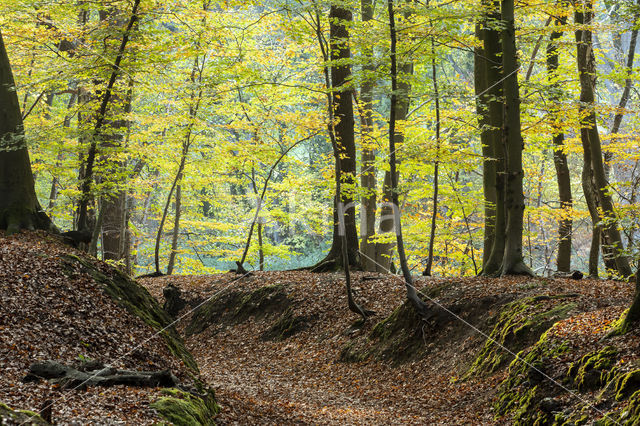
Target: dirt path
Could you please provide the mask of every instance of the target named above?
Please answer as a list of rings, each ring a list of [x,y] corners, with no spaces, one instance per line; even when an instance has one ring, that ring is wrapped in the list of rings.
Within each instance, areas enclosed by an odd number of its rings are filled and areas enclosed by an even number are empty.
[[[495,377],[481,383],[456,381],[461,365],[468,362],[459,347],[440,348],[429,357],[394,367],[388,362],[373,361],[349,363],[339,361],[341,349],[356,335],[369,333],[374,324],[388,315],[403,299],[403,288],[387,279],[362,282],[357,288],[359,300],[379,314],[362,329],[353,331],[350,327],[358,318],[345,309],[344,291],[339,276],[329,274],[265,273],[233,284],[234,288],[249,290],[272,284],[287,284],[287,290],[296,301],[295,311],[315,320],[309,328],[282,341],[265,340],[262,335],[273,321],[270,317],[260,320],[251,319],[234,326],[211,327],[202,333],[187,338],[188,345],[195,357],[205,378],[215,387],[222,410],[216,421],[222,424],[494,424],[490,401],[499,378]],[[194,283],[187,277],[169,277],[153,282],[156,294],[168,279],[199,297],[207,297],[224,289],[229,285],[227,276],[201,277]]]

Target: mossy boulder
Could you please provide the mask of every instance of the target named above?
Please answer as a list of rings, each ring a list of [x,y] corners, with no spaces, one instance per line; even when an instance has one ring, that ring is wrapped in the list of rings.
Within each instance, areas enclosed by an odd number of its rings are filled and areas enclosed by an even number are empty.
[[[516,353],[536,342],[544,332],[548,330],[554,323],[567,317],[570,311],[577,305],[566,300],[576,296],[572,295],[548,296],[543,295],[519,299],[504,306],[496,318],[494,326],[483,348],[463,378],[468,378],[477,374],[490,374],[502,367],[512,358],[512,353]]]
[[[140,318],[161,335],[170,351],[177,357],[182,360],[185,365],[196,373],[198,372],[198,366],[190,353],[186,348],[182,339],[172,325],[172,320],[145,288],[125,274],[117,269],[104,264],[99,266],[88,260],[78,256],[69,254],[62,257],[69,269],[70,273],[77,268],[92,277],[117,304],[132,314]]]
[[[226,324],[230,325],[239,324],[251,318],[259,319],[276,314],[283,315],[294,301],[286,294],[286,288],[284,284],[266,286],[252,291],[245,292],[234,290],[222,293],[204,304],[194,312],[192,319],[186,330],[187,335],[199,334],[213,324]]]
[[[37,413],[26,410],[15,410],[0,402],[0,425],[51,425],[49,423],[40,417]]]
[[[548,378],[546,369],[550,360],[560,357],[569,350],[563,342],[548,338],[552,328],[544,333],[534,345],[518,353],[509,366],[507,376],[499,386],[497,399],[494,406],[497,416],[512,415],[514,424],[519,425],[544,424],[552,424],[556,415],[553,411],[561,408],[548,409],[549,405],[541,404],[544,399],[550,397],[549,393],[541,389]]]
[[[596,389],[604,385],[608,381],[609,371],[616,362],[618,351],[614,346],[607,346],[599,350],[591,352],[583,356],[579,361],[572,363],[567,373],[568,378],[580,391],[592,389]]]
[[[208,391],[202,395],[196,395],[176,389],[162,389],[162,391],[165,395],[151,404],[151,407],[157,411],[160,416],[173,425],[182,426],[215,425],[214,418],[219,411],[219,407],[216,402],[215,397],[212,391]]]

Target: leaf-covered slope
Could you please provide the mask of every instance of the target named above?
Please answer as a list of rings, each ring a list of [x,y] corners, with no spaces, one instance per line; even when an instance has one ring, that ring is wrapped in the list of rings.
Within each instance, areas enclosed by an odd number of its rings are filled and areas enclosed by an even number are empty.
[[[70,366],[81,360],[93,359],[120,369],[153,371],[170,370],[187,386],[194,386],[197,367],[181,339],[170,325],[170,320],[147,290],[114,268],[80,253],[63,244],[55,237],[42,233],[25,233],[9,237],[0,237],[0,366],[0,400],[10,407],[38,411],[46,400],[53,400],[53,420],[63,423],[78,421],[84,423],[102,419],[125,420],[145,424],[156,422],[160,419],[149,403],[161,396],[158,390],[122,387],[114,388],[90,388],[81,393],[71,391],[59,392],[49,382],[22,383],[30,364],[36,361],[53,360]]]

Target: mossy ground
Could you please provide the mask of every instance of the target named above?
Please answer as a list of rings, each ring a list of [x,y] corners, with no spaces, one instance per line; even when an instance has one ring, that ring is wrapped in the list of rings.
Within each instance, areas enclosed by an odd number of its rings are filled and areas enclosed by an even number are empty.
[[[36,413],[26,410],[15,410],[0,402],[0,425],[47,425],[51,424],[44,420]]]
[[[557,321],[565,318],[576,305],[567,301],[575,296],[536,296],[523,298],[508,304],[501,309],[494,326],[483,348],[470,368],[465,375],[465,379],[477,374],[490,374],[502,367],[512,358],[512,353],[516,353],[538,340],[539,337]]]
[[[557,330],[565,325],[558,323],[550,329],[533,345],[521,351],[509,367],[506,378],[501,383],[494,408],[498,416],[512,419],[516,425],[580,425],[584,424],[611,425],[640,425],[640,370],[636,361],[625,361],[632,356],[623,340],[606,338],[606,330],[600,330],[602,336],[588,343],[593,349],[583,354],[575,353],[583,347],[565,335]]]
[[[164,396],[155,401],[151,405],[162,417],[173,425],[182,426],[215,425],[214,418],[220,409],[212,392],[208,392],[203,395],[195,395],[176,389],[163,389]]]

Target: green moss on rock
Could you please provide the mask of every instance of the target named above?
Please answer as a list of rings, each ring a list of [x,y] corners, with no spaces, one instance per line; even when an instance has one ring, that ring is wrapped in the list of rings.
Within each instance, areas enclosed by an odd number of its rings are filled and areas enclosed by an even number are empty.
[[[540,391],[540,385],[546,378],[545,368],[549,360],[562,356],[568,349],[566,345],[548,338],[551,329],[542,334],[540,338],[533,346],[518,353],[516,357],[509,366],[507,376],[498,388],[498,397],[494,406],[497,416],[512,414],[515,425],[551,424],[555,415],[551,413],[540,409],[540,403],[545,395]]]
[[[596,389],[602,386],[608,381],[609,375],[609,371],[615,363],[617,359],[618,350],[612,346],[607,346],[599,350],[584,355],[579,361],[572,363],[567,373],[568,378],[576,385],[578,390]]]
[[[510,353],[504,350],[505,346],[511,352],[518,352],[533,343],[556,322],[567,317],[568,313],[577,305],[573,303],[560,303],[554,306],[549,306],[548,300],[560,300],[571,295],[554,297],[546,296],[529,297],[515,301],[506,305],[499,314],[492,330],[483,348],[463,378],[468,378],[476,374],[488,374],[494,372],[504,365],[510,357]]]
[[[10,424],[31,425],[51,425],[43,419],[36,413],[26,410],[15,410],[0,402],[0,425]]]
[[[618,375],[613,379],[615,384],[615,400],[620,401],[626,399],[640,389],[640,368],[626,373],[622,373]]]
[[[214,419],[219,411],[219,407],[215,401],[215,397],[212,391],[208,391],[203,395],[195,395],[176,389],[163,389],[164,396],[155,401],[151,405],[163,418],[172,424],[179,426],[215,425]]]
[[[81,270],[91,276],[117,304],[144,321],[161,335],[170,351],[177,357],[183,361],[186,366],[198,373],[198,366],[190,353],[186,348],[183,341],[174,328],[171,319],[146,289],[128,276],[115,268],[109,268],[109,276],[95,265],[87,260],[77,256],[68,254],[63,257],[69,268],[72,269],[76,266],[80,266]]]

